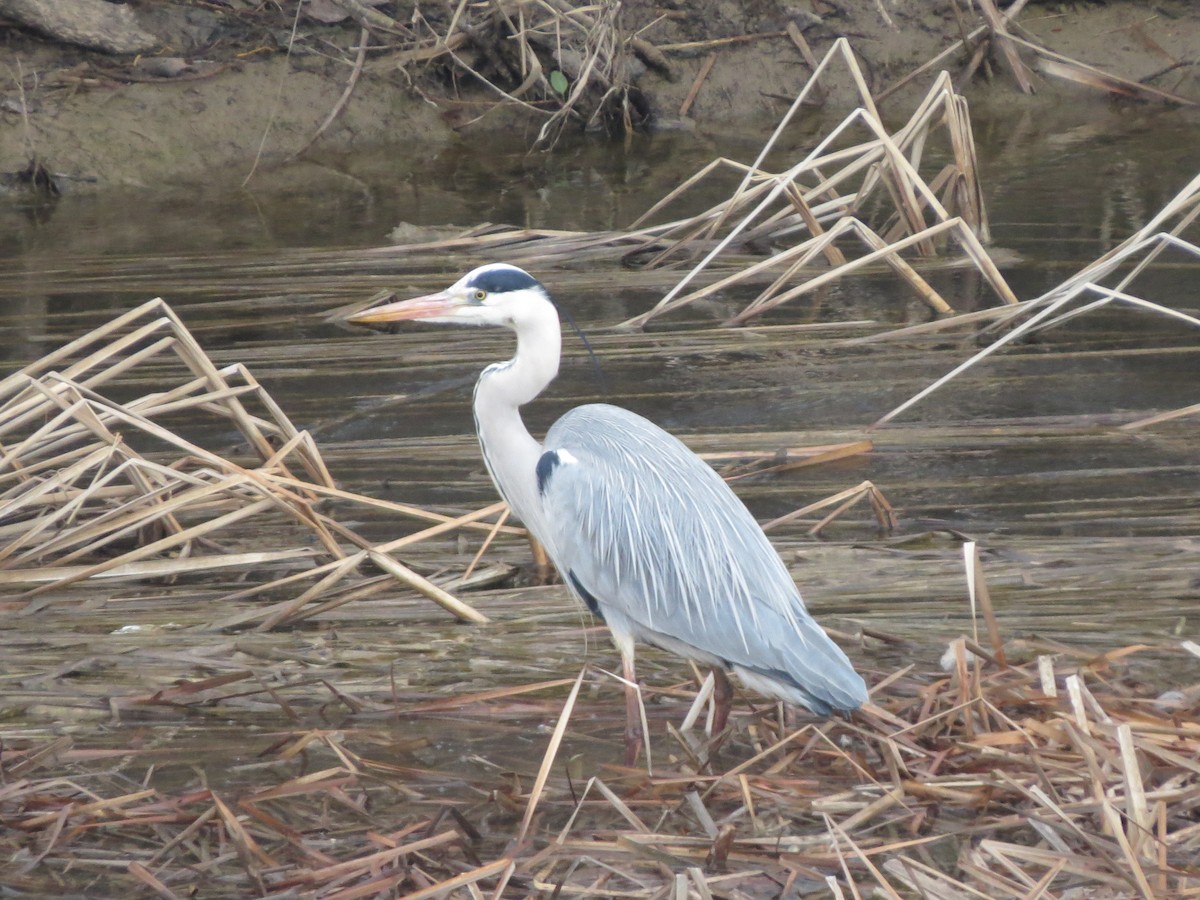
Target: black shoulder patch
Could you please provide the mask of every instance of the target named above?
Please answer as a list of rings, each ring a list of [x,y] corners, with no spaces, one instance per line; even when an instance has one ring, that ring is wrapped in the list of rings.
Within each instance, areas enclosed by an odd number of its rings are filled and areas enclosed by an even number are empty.
[[[525,271],[516,267],[504,265],[493,267],[488,267],[473,278],[469,286],[486,291],[490,294],[526,289],[541,286],[539,282]]]
[[[603,614],[600,609],[599,601],[583,587],[576,576],[573,571],[569,571],[567,576],[572,586],[577,593],[584,601],[588,609],[598,618],[603,622],[605,621]]]
[[[549,479],[551,475],[561,462],[557,451],[551,450],[543,453],[537,462],[536,469],[537,484],[539,495],[544,495]]]

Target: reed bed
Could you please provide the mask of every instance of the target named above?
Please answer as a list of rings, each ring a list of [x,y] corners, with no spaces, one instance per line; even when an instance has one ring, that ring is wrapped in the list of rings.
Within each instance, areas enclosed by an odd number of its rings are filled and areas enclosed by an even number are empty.
[[[259,579],[238,597],[316,581],[286,601],[256,610],[237,623],[272,627],[304,618],[309,601],[369,596],[399,586],[415,590],[467,621],[485,621],[484,617],[402,563],[393,553],[422,539],[462,528],[497,528],[479,521],[499,514],[501,505],[455,517],[339,491],[310,435],[297,429],[249,371],[238,363],[218,369],[167,304],[156,298],[120,316],[0,381],[0,584],[22,587],[25,615],[69,598],[64,589],[81,582],[168,579],[237,572]],[[423,529],[378,547],[317,509],[328,498],[386,510],[424,523]],[[241,440],[242,450],[213,450],[213,444]],[[362,575],[367,562],[385,574],[381,578]],[[287,573],[264,581],[262,573]],[[136,395],[149,382],[156,389]]]
[[[1097,649],[1046,640],[1006,639],[974,543],[961,547],[966,635],[952,643],[939,668],[920,663],[868,668],[874,702],[848,719],[813,721],[743,698],[728,733],[711,738],[704,733],[704,678],[646,690],[654,744],[646,768],[615,766],[622,729],[615,682],[591,665],[575,677],[543,677],[439,696],[399,694],[385,682],[343,686],[295,672],[296,660],[240,664],[163,689],[111,698],[113,713],[137,721],[157,713],[214,719],[201,727],[213,760],[227,760],[221,784],[211,784],[147,744],[90,746],[69,736],[6,739],[0,759],[0,813],[8,826],[0,840],[12,861],[0,883],[30,893],[138,891],[147,896],[388,896],[771,897],[788,895],[979,897],[1190,896],[1200,891],[1200,726],[1196,725],[1198,645],[1182,639]],[[486,759],[469,753],[455,764],[431,749],[451,714],[464,747],[490,746]],[[1194,676],[1162,694],[1145,677],[1165,661]],[[229,657],[228,649],[197,647],[193,659]],[[319,707],[342,712],[327,726],[311,721]],[[248,733],[236,724],[252,716],[266,726]],[[497,753],[499,734],[518,756]]]

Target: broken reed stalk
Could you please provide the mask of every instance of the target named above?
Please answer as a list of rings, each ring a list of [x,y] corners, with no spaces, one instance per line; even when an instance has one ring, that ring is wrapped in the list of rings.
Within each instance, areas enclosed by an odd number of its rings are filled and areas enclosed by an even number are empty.
[[[318,577],[317,585],[261,617],[274,626],[305,617],[300,609],[344,581],[354,581],[360,564],[370,559],[398,584],[430,597],[461,619],[479,622],[486,618],[388,555],[395,550],[501,512],[498,505],[457,519],[338,490],[310,434],[297,430],[263,386],[239,363],[217,368],[166,303],[155,298],[0,381],[0,531],[7,540],[0,552],[0,584],[27,584],[25,614],[33,613],[71,584],[95,578],[142,579],[272,565],[299,570],[300,579]],[[435,526],[378,547],[313,508],[321,496],[365,504],[436,522]],[[165,424],[169,418],[186,419],[190,432],[226,420],[234,425],[258,460],[244,465]],[[175,385],[121,402],[104,393],[127,377],[152,366],[159,384],[178,376]],[[292,548],[278,549],[291,528],[312,537],[315,551],[302,536]],[[251,534],[260,534],[271,542],[270,549],[253,549]],[[330,559],[334,574],[311,564],[314,556]]]
[[[828,514],[809,530],[809,534],[816,535],[822,531],[833,521],[850,508],[865,498],[869,499],[878,519],[881,529],[888,530],[895,528],[896,522],[893,508],[876,486],[871,481],[865,481],[858,485],[812,503],[765,523],[762,527],[766,531],[805,517],[816,511],[835,506],[834,511]]]
[[[979,362],[1021,337],[1063,324],[1078,316],[1115,304],[1159,315],[1194,328],[1200,328],[1200,318],[1132,295],[1125,290],[1168,249],[1181,252],[1193,259],[1200,259],[1200,247],[1178,236],[1200,216],[1200,180],[1200,175],[1191,182],[1146,225],[1116,248],[1087,266],[1044,295],[1009,308],[960,318],[960,323],[992,320],[983,333],[1010,324],[1017,316],[1024,319],[988,345],[880,418],[870,428],[876,428],[894,419]],[[928,326],[919,326],[869,338],[875,340],[927,332]],[[1118,275],[1116,287],[1105,286],[1101,281]],[[956,322],[951,319],[938,324],[944,327]],[[1170,224],[1170,231],[1156,230]]]

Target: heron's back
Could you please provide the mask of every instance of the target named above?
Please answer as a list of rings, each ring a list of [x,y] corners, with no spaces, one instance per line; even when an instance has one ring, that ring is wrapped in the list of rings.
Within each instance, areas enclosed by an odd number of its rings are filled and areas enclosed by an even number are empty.
[[[809,615],[786,568],[751,514],[721,478],[681,442],[641,416],[615,406],[594,403],[567,412],[547,433],[538,477],[545,511],[546,542],[565,579],[586,601],[595,602],[619,641],[627,635],[706,662],[732,667],[754,688],[806,706],[819,713],[855,708],[867,699],[865,685],[842,652]]]

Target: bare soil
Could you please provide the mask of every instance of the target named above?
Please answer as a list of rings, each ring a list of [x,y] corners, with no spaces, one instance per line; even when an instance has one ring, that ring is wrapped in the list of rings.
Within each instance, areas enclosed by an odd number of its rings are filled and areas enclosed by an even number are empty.
[[[58,186],[186,184],[218,172],[250,174],[258,157],[262,168],[278,165],[308,145],[350,81],[362,29],[353,21],[329,24],[295,17],[295,3],[218,5],[195,0],[133,2],[143,26],[161,40],[160,50],[145,59],[120,58],[65,45],[0,22],[0,42],[7,62],[0,90],[0,169],[11,185],[35,158],[58,177]],[[792,22],[819,59],[836,38],[847,36],[878,90],[894,82],[957,40],[961,29],[952,3],[905,0],[854,3],[808,0],[792,6],[775,0],[656,3],[626,0],[621,26],[663,50],[670,71],[648,68],[636,81],[652,110],[654,127],[719,132],[768,130],[811,73],[787,28]],[[542,120],[517,112],[491,89],[447,59],[399,65],[400,38],[373,32],[365,65],[342,112],[314,145],[321,152],[346,152],[390,143],[430,145],[521,127],[533,138]],[[1200,6],[1185,0],[1113,2],[1032,3],[1019,14],[1018,23],[1058,51],[1129,79],[1147,79],[1160,88],[1200,99]],[[993,58],[968,89],[973,103],[1025,104],[1047,112],[1064,103],[1108,103],[1110,94],[1036,74],[1034,98],[1020,93],[999,58]],[[377,8],[401,22],[412,21],[412,3],[401,0]],[[488,50],[467,44],[459,58],[485,68]],[[712,62],[684,116],[679,113],[710,57]],[[944,67],[961,73],[966,60],[962,50],[947,59]],[[961,22],[967,31],[979,24],[973,13]],[[927,85],[931,72],[914,82]]]

